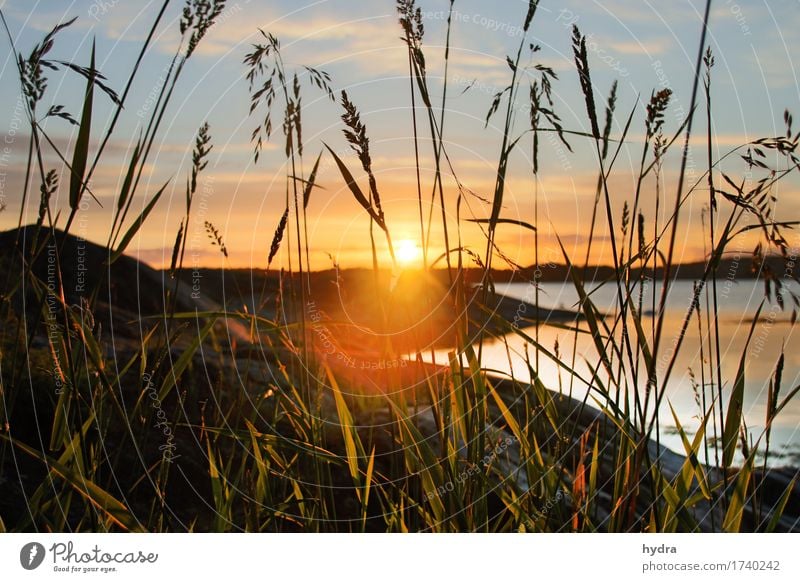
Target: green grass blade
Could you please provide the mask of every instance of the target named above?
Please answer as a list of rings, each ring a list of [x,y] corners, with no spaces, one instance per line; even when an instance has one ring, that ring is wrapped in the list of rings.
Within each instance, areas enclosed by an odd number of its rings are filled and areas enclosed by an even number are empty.
[[[245,419],[245,423],[249,433],[254,456],[255,455],[257,476],[256,483],[256,498],[260,503],[266,499],[268,483],[267,465],[263,456],[260,443],[257,437],[257,432],[254,426],[249,420]]]
[[[742,418],[745,382],[745,367],[748,348],[761,312],[764,302],[762,302],[753,318],[750,329],[740,360],[739,366],[730,398],[726,415],[723,436],[723,468],[729,467],[733,461]]]
[[[368,506],[373,476],[375,456],[375,447],[373,446],[368,462],[367,467],[364,486],[364,491],[361,499],[362,503],[362,530],[366,529],[366,521],[368,513]]]
[[[661,531],[665,533],[675,531],[679,525],[681,532],[696,532],[699,528],[697,522],[687,509],[689,506],[689,498],[688,494],[682,495],[670,484],[655,464],[651,468],[658,490],[667,504],[668,512],[663,518]]]
[[[445,476],[437,456],[433,451],[427,441],[404,412],[392,400],[387,398],[387,402],[396,414],[401,432],[401,441],[405,444],[404,450],[409,470],[414,473],[418,473],[421,479],[424,492],[431,507],[437,523],[441,524],[445,518],[445,510],[442,500],[437,493],[437,489],[445,482]]]
[[[521,450],[520,457],[523,457],[522,447],[526,441],[518,422],[505,403],[495,387],[493,386],[491,382],[487,382],[489,394],[491,395],[499,409],[503,418],[507,424],[511,432],[520,444]]]
[[[110,519],[114,523],[125,530],[133,532],[144,532],[143,528],[135,517],[126,506],[109,493],[98,486],[83,475],[77,474],[59,462],[42,454],[38,451],[4,434],[0,434],[0,437],[41,462],[57,475]]]
[[[73,211],[77,210],[82,192],[87,161],[91,129],[95,72],[95,46],[93,41],[91,56],[89,76],[86,89],[78,135],[72,157],[69,197],[70,206]]]
[[[61,448],[67,439],[69,429],[68,424],[69,413],[71,406],[73,388],[72,384],[65,376],[63,372],[64,368],[64,363],[61,358],[67,353],[61,337],[54,338],[48,337],[51,350],[51,356],[54,360],[53,371],[58,377],[61,383],[61,387],[54,414],[51,432],[51,436],[49,446],[49,451],[55,451]],[[53,342],[56,341],[60,343],[59,349],[55,349]]]
[[[753,469],[755,457],[755,449],[750,455],[741,469],[740,469],[723,523],[722,528],[725,532],[732,533],[738,533],[741,529],[742,522],[747,495],[747,491],[750,481]]]
[[[603,344],[596,308],[586,293],[583,283],[578,272],[572,264],[560,238],[556,236],[575,288],[578,293],[581,307],[592,335],[596,349],[603,365],[611,378],[615,378],[615,373],[612,367],[609,357]]]
[[[800,384],[791,390],[784,398],[781,402],[776,408],[773,416],[777,416],[783,409],[797,394],[800,390]]]
[[[600,462],[599,453],[600,429],[598,425],[595,431],[595,437],[593,446],[590,466],[586,505],[585,520],[591,520],[591,504],[595,499],[597,492],[597,481]]]
[[[130,227],[117,248],[112,254],[106,263],[112,264],[122,255],[160,198],[169,182],[168,181],[158,190],[139,216]]]
[[[200,346],[216,323],[216,318],[210,318],[198,332],[197,336],[193,338],[191,343],[181,354],[175,364],[171,366],[170,371],[166,376],[158,394],[159,400],[164,400],[171,389],[175,386],[178,379],[189,365]]]
[[[771,519],[766,528],[766,533],[771,533],[775,531],[784,512],[787,504],[793,492],[794,492],[797,481],[796,475],[782,495],[777,504],[773,507]]]
[[[358,185],[356,181],[344,163],[329,145],[324,144],[333,157],[342,176],[351,192],[356,200],[369,214],[375,221],[381,229],[385,230],[385,225],[383,220],[375,210]]]
[[[134,174],[138,163],[141,147],[141,141],[137,142],[137,143],[130,161],[128,169],[125,177],[123,183],[118,200],[118,210],[123,210],[129,196]]]
[[[309,176],[308,180],[305,185],[303,195],[303,208],[306,209],[309,203],[312,191],[316,184],[315,185],[316,176],[319,164],[321,158],[322,152],[319,153],[317,158]]]
[[[526,222],[519,220],[504,218],[499,218],[494,222],[497,224],[510,224],[519,226],[525,228],[534,232],[536,232],[536,227]],[[478,224],[490,224],[492,219],[466,219],[466,221]]]
[[[689,494],[693,477],[696,477],[700,488],[703,494],[706,499],[711,499],[711,494],[703,468],[697,456],[704,437],[708,420],[712,413],[712,409],[706,411],[703,421],[691,444],[683,427],[671,403],[669,403],[670,409],[686,453],[686,458],[678,478],[678,488],[680,493]]]
[[[358,465],[358,461],[360,457],[360,440],[354,426],[352,415],[345,401],[338,384],[332,372],[327,364],[323,364],[333,393],[341,430],[343,436],[349,471],[355,485],[358,495],[360,495],[361,478]]]
[[[290,437],[264,433],[254,432],[253,436],[268,447],[278,448],[283,447],[289,449],[294,453],[298,453],[302,455],[313,455],[322,461],[332,465],[345,467],[344,461],[334,453],[307,441],[300,441]],[[249,430],[235,430],[228,427],[224,428],[187,424],[179,424],[198,431],[203,430],[209,433],[223,436],[238,441],[246,440],[252,436]]]
[[[628,301],[628,307],[631,312],[631,317],[636,331],[638,344],[641,350],[645,365],[645,369],[648,370],[653,369],[653,360],[647,340],[647,336],[642,325],[641,314],[639,314],[633,301]]]
[[[225,531],[227,521],[226,503],[226,493],[225,478],[221,473],[218,466],[214,452],[209,441],[207,444],[207,451],[209,467],[209,476],[211,480],[212,495],[215,503],[215,524],[214,528],[216,532]]]

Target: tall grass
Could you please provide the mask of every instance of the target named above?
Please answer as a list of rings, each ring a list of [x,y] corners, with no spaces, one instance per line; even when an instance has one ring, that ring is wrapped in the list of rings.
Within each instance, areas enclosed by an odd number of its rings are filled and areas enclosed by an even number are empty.
[[[422,305],[443,301],[452,318],[443,334],[451,348],[446,362],[423,363],[431,344],[418,338],[412,344],[388,332],[398,300],[382,270],[375,234],[384,237],[394,264],[391,231],[372,161],[367,125],[354,101],[342,90],[342,130],[368,186],[364,188],[334,144],[315,144],[320,153],[309,173],[304,170],[303,87],[335,99],[331,77],[314,67],[286,68],[278,38],[266,31],[243,59],[251,98],[253,156],[257,163],[280,115],[286,164],[283,195],[267,202],[283,211],[264,255],[264,274],[246,292],[259,295],[257,310],[187,300],[186,242],[198,180],[212,154],[211,129],[199,119],[184,204],[158,315],[139,319],[135,349],[115,343],[109,278],[126,266],[124,253],[158,203],[166,184],[143,201],[139,182],[186,63],[224,8],[223,1],[189,0],[180,23],[181,42],[150,118],[124,169],[105,248],[106,264],[90,291],[76,300],[63,281],[69,231],[131,88],[154,35],[160,30],[166,0],[155,19],[120,97],[106,85],[92,51],[88,67],[46,60],[59,32],[73,21],[54,27],[27,57],[15,50],[31,133],[19,225],[34,183],[41,183],[38,219],[33,228],[17,232],[3,295],[0,466],[19,483],[0,526],[15,531],[534,531],[770,531],[797,528],[787,509],[795,482],[774,493],[767,464],[773,422],[800,389],[783,387],[785,357],[780,354],[770,383],[764,433],[753,440],[743,416],[747,347],[734,374],[722,368],[716,267],[726,252],[746,236],[761,236],[752,256],[771,296],[784,300],[784,281],[771,270],[768,256],[776,253],[791,270],[792,252],[784,232],[798,222],[773,216],[775,185],[798,170],[797,140],[787,111],[785,136],[760,138],[715,158],[711,83],[713,58],[705,45],[709,0],[700,40],[689,113],[672,134],[664,135],[672,93],[663,89],[616,122],[617,83],[612,84],[601,121],[584,34],[575,26],[571,40],[589,128],[566,128],[555,109],[556,72],[543,64],[525,65],[542,50],[523,35],[510,68],[510,83],[492,99],[486,121],[504,111],[489,217],[473,211],[470,201],[482,202],[459,177],[445,138],[451,17],[447,21],[442,102],[434,105],[426,63],[422,14],[413,0],[397,2],[400,31],[407,50],[420,237],[426,282],[436,281],[435,264],[445,261],[449,286],[441,296],[422,294]],[[497,245],[497,228],[520,228],[534,235],[535,268],[539,269],[539,181],[547,169],[540,161],[541,134],[552,131],[571,152],[575,140],[586,140],[595,152],[598,176],[590,239],[609,232],[614,277],[597,282],[590,271],[588,250],[577,266],[563,244],[560,249],[579,299],[580,321],[562,326],[573,342],[569,357],[541,343],[538,318],[533,334],[497,315],[493,280],[495,258],[518,267]],[[318,346],[323,330],[331,345],[344,346],[362,331],[317,311],[306,217],[322,156],[330,156],[355,207],[368,219],[373,268],[370,295],[376,314],[367,378],[381,390],[362,391],[359,378]],[[687,201],[708,195],[707,263],[670,352],[662,346],[667,302]],[[59,150],[41,126],[39,108],[53,68],[82,75],[87,83],[79,122],[59,107],[46,113],[79,126],[71,155]],[[687,330],[695,321],[706,353],[699,361],[701,426],[692,437],[665,398]],[[506,183],[513,152],[530,139],[534,216],[504,217]],[[524,340],[528,378],[501,377],[482,364],[485,342],[513,334]],[[645,136],[633,195],[612,191],[612,174],[629,132],[643,118]],[[707,126],[707,171],[687,188],[684,178],[693,121],[703,108]],[[68,173],[70,212],[63,228],[51,202],[61,186],[43,161],[55,153]],[[111,98],[115,112],[92,162],[88,153],[97,98]],[[661,417],[671,411],[686,457],[666,459],[658,445]],[[544,383],[541,361],[550,359],[559,368],[559,382],[587,389],[581,402]],[[763,173],[752,188],[722,170],[725,159],[742,156],[750,170]],[[677,155],[682,173],[672,197],[663,189],[662,164]],[[643,286],[661,273],[662,293],[650,319],[645,314]],[[466,247],[460,228],[475,223],[484,235],[485,249]],[[604,314],[592,298],[604,284],[614,287],[615,307]],[[578,340],[590,336],[595,351],[585,371],[575,357]],[[206,220],[208,239],[227,258],[223,232]],[[531,0],[521,22],[526,36],[535,24],[539,1]],[[425,185],[420,160],[427,147],[434,162],[432,183]],[[435,220],[445,239],[440,259],[430,257]],[[656,214],[647,218],[643,210],[648,183],[654,183]],[[40,268],[55,240],[55,281]],[[514,126],[523,100],[530,109],[529,126]],[[477,289],[467,267],[474,262],[481,270]],[[428,144],[422,139],[419,115],[427,119]],[[446,219],[455,205],[456,233]],[[701,82],[706,103],[697,103]],[[288,268],[272,268],[279,257]]]

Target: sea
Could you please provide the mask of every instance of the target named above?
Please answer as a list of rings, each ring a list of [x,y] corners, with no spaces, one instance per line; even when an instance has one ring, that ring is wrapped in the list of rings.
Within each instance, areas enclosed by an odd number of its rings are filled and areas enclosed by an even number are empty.
[[[726,280],[717,281],[717,306],[715,311],[712,297],[702,291],[699,301],[702,330],[698,327],[697,312],[692,312],[691,320],[679,349],[659,414],[659,442],[682,455],[685,451],[669,405],[690,437],[698,430],[702,416],[704,391],[706,408],[711,407],[718,390],[708,377],[709,358],[715,348],[713,339],[708,336],[708,322],[716,318],[719,328],[722,378],[723,410],[727,412],[727,401],[743,357],[745,374],[745,392],[743,413],[749,440],[763,450],[768,391],[781,351],[786,355],[779,401],[800,383],[800,325],[791,322],[792,301],[784,289],[785,310],[775,298],[766,299],[764,281],[752,279]],[[514,332],[502,337],[485,340],[481,354],[482,367],[529,382],[531,376],[525,353],[547,388],[580,399],[587,398],[587,404],[598,406],[603,397],[564,370],[550,357],[540,352],[537,360],[534,346]],[[539,345],[553,353],[557,350],[561,361],[568,364],[584,378],[589,378],[600,358],[590,333],[574,333],[560,321],[523,328],[523,332],[538,339]],[[665,318],[656,367],[662,375],[676,347],[681,328],[694,296],[694,282],[681,280],[671,283],[664,312]],[[769,461],[770,466],[800,466],[800,398],[799,394],[781,412],[772,425]],[[578,294],[572,283],[539,283],[538,302],[542,308],[578,310]],[[642,285],[641,294],[644,333],[650,337],[661,294],[661,283]],[[616,285],[607,283],[585,286],[599,312],[612,315],[618,303]],[[497,286],[497,292],[529,304],[535,304],[537,289],[533,284],[511,283]],[[447,350],[441,350],[434,355],[439,363],[447,362]],[[711,446],[708,460],[701,451],[701,460],[714,462],[715,452]],[[642,397],[647,383],[640,382],[639,392]],[[792,291],[800,294],[800,287],[793,284]],[[524,317],[525,308],[521,307],[519,316]],[[634,294],[638,305],[639,289]],[[714,432],[709,425],[709,438]],[[759,305],[761,310],[754,324]],[[585,321],[578,327],[586,329]]]

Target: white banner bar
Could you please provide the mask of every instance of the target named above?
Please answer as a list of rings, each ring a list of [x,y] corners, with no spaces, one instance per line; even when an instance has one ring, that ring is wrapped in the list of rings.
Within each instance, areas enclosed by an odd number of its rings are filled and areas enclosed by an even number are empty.
[[[584,534],[464,534],[444,535],[422,534],[399,535],[359,534],[74,534],[4,534],[0,536],[0,580],[110,580],[116,581],[171,580],[178,576],[193,581],[219,581],[258,580],[348,582],[371,580],[386,582],[501,580],[538,580],[554,577],[560,580],[703,580],[798,580],[798,537],[787,534],[687,534],[665,535],[629,534],[588,535]]]

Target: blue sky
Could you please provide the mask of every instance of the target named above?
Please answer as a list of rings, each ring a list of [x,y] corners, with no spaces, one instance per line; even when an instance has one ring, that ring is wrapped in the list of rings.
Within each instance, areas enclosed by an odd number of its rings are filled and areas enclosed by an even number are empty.
[[[263,267],[271,236],[283,210],[285,168],[279,120],[272,145],[254,166],[248,137],[257,121],[246,117],[249,103],[242,60],[263,29],[279,37],[287,66],[310,65],[330,72],[335,90],[346,89],[360,109],[371,140],[372,154],[394,240],[418,238],[410,103],[406,54],[392,1],[359,2],[336,0],[309,2],[241,0],[230,2],[189,63],[164,122],[137,207],[170,177],[170,188],[131,249],[153,265],[167,263],[182,212],[183,190],[195,131],[205,121],[210,122],[214,148],[204,179],[203,216],[190,226],[190,235],[201,235],[203,220],[212,220],[226,239],[231,266]],[[680,107],[687,111],[704,1],[616,0],[543,2],[528,36],[543,49],[524,63],[552,66],[560,78],[554,88],[557,109],[568,129],[585,130],[589,128],[569,45],[573,22],[587,35],[596,100],[602,104],[615,77],[620,82],[616,134],[620,132],[630,109],[641,99],[630,133],[631,146],[623,148],[612,181],[616,216],[632,192],[632,180],[641,147],[644,105],[655,87],[670,86],[676,100],[666,119],[665,134],[678,129]],[[800,3],[794,0],[715,1],[708,40],[717,60],[713,71],[714,125],[718,154],[756,137],[781,133],[784,108],[800,112],[800,89],[795,62],[800,52]],[[484,129],[484,119],[493,95],[507,84],[511,75],[504,58],[517,50],[528,0],[455,0],[445,136],[459,179],[481,195],[491,196],[501,135],[499,115]],[[59,37],[53,54],[86,66],[93,38],[97,43],[98,67],[120,91],[161,2],[7,0],[1,4],[18,48],[25,53],[56,23],[77,16],[79,20]],[[153,49],[147,55],[109,149],[91,187],[105,207],[91,206],[81,221],[87,238],[105,242],[124,162],[130,154],[179,39],[178,22],[183,1],[175,1],[169,6]],[[553,253],[557,231],[573,254],[583,255],[597,172],[590,144],[572,140],[576,154],[569,156],[545,139],[540,180],[542,241]],[[327,189],[316,191],[308,211],[313,265],[327,268],[329,251],[346,267],[368,264],[368,222],[330,163],[324,161],[320,181]],[[8,208],[0,214],[0,229],[15,227],[20,207],[21,167],[27,148],[27,134],[13,113],[20,92],[7,38],[0,53],[0,133],[12,140],[4,163],[3,200]],[[339,106],[308,86],[303,96],[307,171],[325,141],[338,151],[344,150]],[[428,73],[437,105],[441,95],[447,0],[422,0]],[[529,139],[524,138],[512,161],[503,216],[532,221],[532,186]],[[54,73],[45,101],[62,104],[77,117],[84,85],[72,75]],[[703,256],[697,235],[704,197],[691,200],[681,240],[685,260]],[[503,231],[499,244],[523,264],[532,262],[530,232]],[[50,120],[47,130],[68,152],[77,133],[61,120]],[[797,216],[796,182],[782,186],[780,211]],[[705,128],[704,111],[695,124],[697,173],[702,172]],[[423,192],[430,192],[432,157],[428,143],[422,145]],[[205,244],[195,250],[202,264],[219,265],[222,257]],[[111,104],[100,99],[94,124],[98,131],[108,119]],[[665,194],[670,201],[675,181],[675,163],[665,164]],[[483,248],[477,227],[464,226],[465,241],[476,248]],[[591,250],[597,261],[609,262],[603,237]],[[522,107],[516,119],[516,132],[524,131],[528,116]],[[470,204],[475,217],[487,216],[489,210],[475,200]],[[25,216],[34,221],[38,202],[35,194]],[[447,205],[455,213],[455,195],[449,182]],[[64,206],[67,189],[60,190],[56,204]],[[655,209],[647,201],[643,209],[650,220]],[[738,176],[743,167],[733,164],[729,171]],[[346,158],[354,171],[356,158]]]

